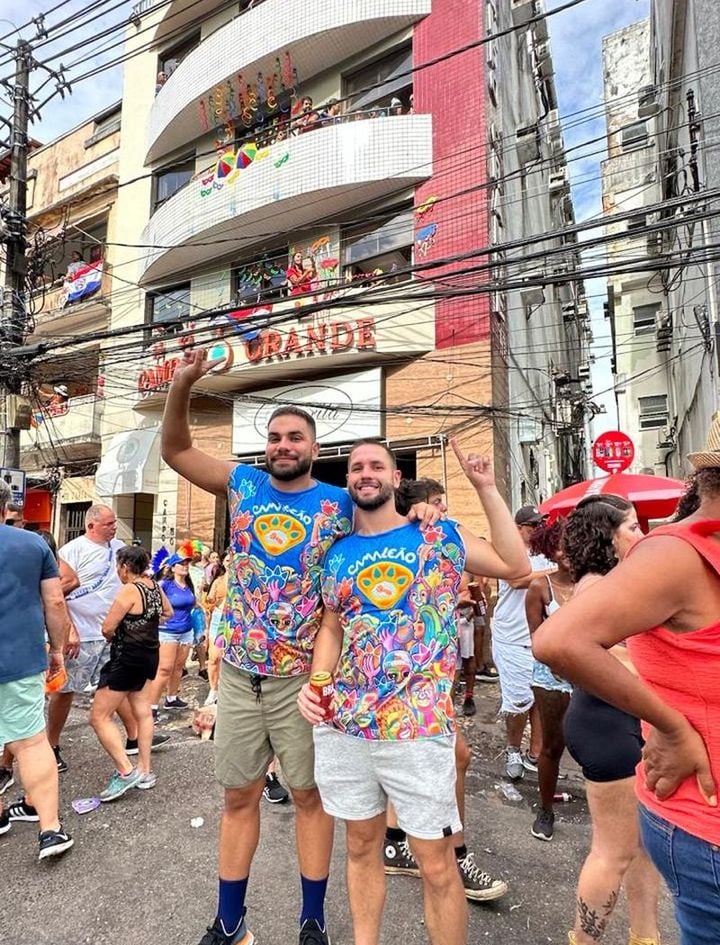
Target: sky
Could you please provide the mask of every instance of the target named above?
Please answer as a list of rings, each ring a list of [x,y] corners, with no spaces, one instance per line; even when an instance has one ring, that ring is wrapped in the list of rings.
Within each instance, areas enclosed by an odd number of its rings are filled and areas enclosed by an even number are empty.
[[[592,120],[578,121],[575,112],[601,104],[603,96],[601,37],[649,15],[649,0],[586,0],[575,7],[548,18],[561,118],[565,118],[564,138],[567,149],[604,134],[605,129],[603,113],[595,107]],[[32,40],[36,33],[36,25],[25,26],[31,18],[45,12],[45,27],[57,27],[47,40],[36,46],[35,57],[56,69],[62,62],[71,85],[95,66],[105,64],[122,54],[122,45],[107,49],[123,39],[122,29],[103,38],[101,32],[127,22],[133,4],[114,0],[28,0],[22,5],[0,0],[0,77],[11,75],[13,66],[3,48],[21,38]],[[121,98],[122,69],[119,65],[97,76],[77,82],[64,100],[57,95],[41,109],[40,119],[31,126],[30,135],[46,143]],[[615,402],[611,392],[602,393],[611,387],[609,333],[602,314],[604,283],[595,281],[586,283],[595,338],[594,399],[607,410],[594,422],[594,434],[616,427]],[[570,170],[577,221],[600,214],[601,206],[599,144],[586,149],[595,153],[584,155],[582,149],[573,152]],[[9,117],[10,107],[5,90],[0,89],[0,117]],[[38,105],[54,91],[54,79],[38,95]],[[40,69],[33,75],[33,88],[50,77]],[[62,21],[84,10],[83,20],[62,26]],[[562,5],[566,0],[545,0],[548,11]]]

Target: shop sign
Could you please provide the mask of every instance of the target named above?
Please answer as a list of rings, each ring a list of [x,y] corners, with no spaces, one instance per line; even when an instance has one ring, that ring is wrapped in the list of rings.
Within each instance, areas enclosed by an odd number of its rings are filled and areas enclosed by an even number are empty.
[[[361,351],[376,349],[375,323],[373,318],[361,318],[353,321],[334,321],[295,327],[285,331],[270,329],[263,330],[257,338],[244,344],[247,360],[252,363],[287,361],[293,358],[302,358],[320,355],[330,355],[354,350]]]
[[[383,433],[381,408],[382,400],[382,368],[374,368],[362,372],[303,382],[276,388],[252,392],[237,398],[234,403],[232,452],[237,455],[252,455],[264,452],[267,438],[267,426],[271,413],[280,405],[298,406],[310,413],[316,421],[318,442],[323,446],[339,443],[347,443],[364,438],[382,437]]]

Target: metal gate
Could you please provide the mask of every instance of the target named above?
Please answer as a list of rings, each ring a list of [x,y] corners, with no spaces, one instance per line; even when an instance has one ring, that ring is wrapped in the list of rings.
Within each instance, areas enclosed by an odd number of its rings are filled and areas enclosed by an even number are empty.
[[[65,506],[66,514],[65,542],[69,542],[85,533],[85,514],[91,505],[91,501],[82,503],[70,503]]]

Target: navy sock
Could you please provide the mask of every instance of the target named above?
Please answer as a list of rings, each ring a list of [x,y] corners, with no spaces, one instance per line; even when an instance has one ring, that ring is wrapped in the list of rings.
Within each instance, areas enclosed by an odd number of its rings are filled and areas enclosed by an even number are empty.
[[[243,917],[245,899],[248,882],[248,878],[232,881],[219,878],[219,900],[217,916],[221,923],[226,935],[231,935],[237,930]]]
[[[459,860],[464,859],[467,854],[467,848],[465,844],[454,847],[456,858]]]
[[[311,880],[301,875],[302,895],[302,909],[300,921],[301,926],[308,919],[316,919],[321,929],[325,929],[324,902],[327,886],[328,878],[321,880]]]

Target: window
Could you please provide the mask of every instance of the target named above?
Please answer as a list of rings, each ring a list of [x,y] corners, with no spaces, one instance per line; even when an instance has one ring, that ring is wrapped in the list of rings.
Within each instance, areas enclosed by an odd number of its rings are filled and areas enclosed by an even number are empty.
[[[411,206],[403,206],[398,208],[378,212],[378,219],[359,226],[346,228],[343,232],[341,238],[343,249],[344,274],[346,279],[359,280],[380,270],[385,273],[400,269],[398,276],[387,282],[406,281],[411,278],[411,273],[402,271],[412,264],[413,231],[413,211]]]
[[[240,265],[233,270],[233,283],[235,299],[240,304],[253,304],[278,300],[286,296],[286,270],[288,266],[288,253],[287,246],[270,253],[266,253]]]
[[[195,172],[195,158],[191,157],[175,163],[153,173],[153,202],[152,209],[153,213],[166,201],[176,193],[191,180]]]
[[[198,32],[191,37],[185,40],[181,43],[161,53],[158,60],[158,72],[164,72],[168,79],[178,66],[200,43],[201,37]]]
[[[633,331],[635,335],[651,334],[655,331],[657,316],[661,306],[658,304],[650,304],[633,308]]]
[[[98,142],[120,130],[121,126],[121,111],[119,107],[115,107],[97,116],[95,120],[92,135],[84,141],[84,149],[89,148]]]
[[[190,296],[190,282],[180,285],[170,287],[147,295],[147,310],[146,321],[155,326],[168,326],[163,329],[163,333],[172,334],[183,330],[183,324],[167,324],[189,320],[191,311]]]
[[[639,426],[641,430],[648,430],[661,428],[667,425],[668,417],[668,399],[667,394],[660,394],[640,397],[638,399]]]
[[[79,537],[85,533],[85,514],[91,505],[91,501],[79,503],[69,503],[65,505],[66,526],[65,529],[65,543]]]
[[[348,111],[365,111],[389,107],[393,98],[398,98],[402,104],[402,111],[406,112],[410,108],[412,92],[412,47],[407,44],[349,74],[344,77],[344,96],[349,96]]]

